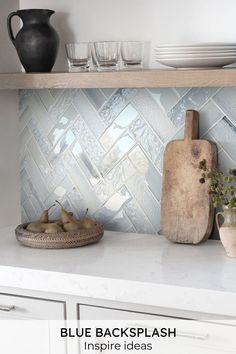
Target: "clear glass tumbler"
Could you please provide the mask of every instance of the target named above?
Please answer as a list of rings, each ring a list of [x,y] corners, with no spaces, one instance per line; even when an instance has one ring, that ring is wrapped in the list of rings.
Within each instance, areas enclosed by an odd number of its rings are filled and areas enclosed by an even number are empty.
[[[137,69],[141,68],[143,64],[144,48],[144,43],[141,41],[125,41],[121,43],[121,56],[123,63],[125,69]]]
[[[100,71],[118,70],[118,63],[120,52],[120,42],[114,41],[104,41],[102,42],[94,42],[95,54],[96,54],[98,69]]]
[[[69,68],[70,73],[71,72],[82,71],[88,71],[89,67],[90,57],[90,43],[85,42],[82,42],[78,43],[72,43],[66,44],[66,50]]]
[[[97,71],[98,69],[98,62],[96,53],[95,48],[94,42],[90,42],[91,56],[91,58],[92,70]],[[91,70],[91,67],[90,68]]]

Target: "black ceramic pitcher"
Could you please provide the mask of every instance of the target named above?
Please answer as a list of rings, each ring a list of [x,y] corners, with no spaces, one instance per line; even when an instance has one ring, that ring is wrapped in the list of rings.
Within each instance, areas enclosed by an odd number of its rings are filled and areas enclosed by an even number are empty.
[[[55,62],[59,45],[59,38],[57,33],[53,27],[49,24],[50,17],[54,12],[53,10],[43,9],[25,9],[10,13],[7,19],[8,32],[11,40],[17,51],[20,60],[26,72],[50,72]],[[11,23],[13,16],[19,16],[23,23],[22,27],[14,38]]]

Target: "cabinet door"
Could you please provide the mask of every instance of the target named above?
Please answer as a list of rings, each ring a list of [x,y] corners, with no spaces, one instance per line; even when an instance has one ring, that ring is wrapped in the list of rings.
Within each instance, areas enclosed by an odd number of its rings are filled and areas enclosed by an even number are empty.
[[[222,324],[180,319],[141,313],[117,310],[84,305],[80,305],[79,310],[80,320],[95,322],[93,323],[103,326],[110,325],[120,327],[147,328],[148,332],[152,333],[154,328],[161,328],[165,327],[176,328],[177,337],[172,339],[166,338],[164,340],[160,339],[158,343],[154,343],[157,339],[151,339],[150,341],[158,351],[158,353],[163,354],[222,354],[236,353],[236,343],[235,339],[236,335],[236,327],[223,325]],[[95,340],[98,343],[106,343],[110,338],[100,338]],[[83,351],[84,346],[81,345],[81,353],[85,353],[87,351]],[[128,338],[128,342],[132,342],[132,338]]]
[[[0,348],[0,353],[9,354],[15,353],[20,354],[66,354],[66,341],[60,338],[58,332],[58,326],[63,325],[64,327],[65,315],[65,304],[62,302],[25,297],[12,295],[0,294],[0,331],[1,335]]]
[[[62,302],[60,302],[35,298],[25,297],[13,295],[0,294],[0,319],[17,319],[50,320],[65,320],[65,304]]]

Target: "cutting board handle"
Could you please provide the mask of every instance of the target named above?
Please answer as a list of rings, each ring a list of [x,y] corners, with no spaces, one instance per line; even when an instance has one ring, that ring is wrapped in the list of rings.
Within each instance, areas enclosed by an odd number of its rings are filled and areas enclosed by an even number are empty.
[[[186,112],[185,127],[184,140],[190,141],[188,140],[198,139],[198,135],[199,119],[199,115],[197,111],[191,110],[187,110]]]

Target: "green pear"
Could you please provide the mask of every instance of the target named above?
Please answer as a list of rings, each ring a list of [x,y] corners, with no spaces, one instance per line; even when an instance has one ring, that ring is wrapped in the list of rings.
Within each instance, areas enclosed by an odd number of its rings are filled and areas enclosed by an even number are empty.
[[[86,216],[88,212],[88,208],[87,207],[85,215],[80,221],[82,228],[86,229],[90,229],[94,227],[96,224],[97,223],[93,220],[87,217]]]
[[[48,223],[49,221],[49,212],[51,208],[55,206],[55,204],[51,205],[47,210],[44,210],[40,217],[39,222],[44,223]]]
[[[44,224],[38,221],[36,222],[30,223],[26,228],[27,230],[31,232],[42,233],[44,232]]]
[[[44,233],[48,234],[59,233],[63,232],[63,231],[62,227],[55,223],[48,223],[44,225]]]
[[[44,231],[44,224],[49,222],[49,211],[55,204],[54,204],[48,208],[49,209],[43,211],[39,219],[39,220],[29,224],[26,229],[31,232],[43,233]]]
[[[69,232],[70,231],[76,231],[80,229],[81,229],[81,223],[73,217],[70,212],[66,211],[61,204],[61,203],[56,200],[56,201],[61,207],[61,223],[64,230]]]

